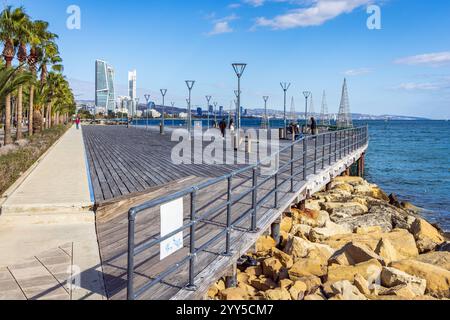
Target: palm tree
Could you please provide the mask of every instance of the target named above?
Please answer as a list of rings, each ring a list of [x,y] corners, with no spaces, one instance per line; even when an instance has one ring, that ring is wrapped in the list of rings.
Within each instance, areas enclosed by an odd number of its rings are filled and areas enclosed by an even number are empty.
[[[51,68],[51,70],[58,72],[62,72],[63,68],[62,63],[61,65],[62,60],[59,54],[58,46],[56,45],[55,41],[58,37],[57,35],[47,31],[48,24],[44,23],[41,30],[39,31],[39,35],[41,39],[38,47],[37,48],[37,62],[39,65],[40,75],[40,79],[41,85],[44,85],[47,79],[49,65]],[[48,105],[44,111],[46,120],[45,125],[46,129],[51,127],[51,105]]]
[[[27,44],[30,43],[32,36],[31,27],[32,25],[28,15],[21,21],[22,24],[18,30],[17,33],[18,48],[17,57],[21,66],[27,61]],[[23,108],[23,85],[20,85],[18,89],[17,110],[17,128],[16,139],[18,140],[22,139],[22,130]]]
[[[8,6],[0,13],[0,39],[4,44],[4,49],[2,53],[5,60],[5,67],[7,68],[11,67],[13,59],[15,55],[15,50],[14,43],[17,33],[23,28],[24,22],[27,18],[22,7],[14,9],[10,6]],[[4,129],[5,133],[4,140],[5,145],[12,143],[11,134],[11,98],[9,93],[5,98],[5,125]]]
[[[32,76],[29,72],[24,72],[21,70],[21,66],[15,68],[11,67],[7,67],[0,69],[0,99],[3,99],[13,93],[17,88],[31,80]]]

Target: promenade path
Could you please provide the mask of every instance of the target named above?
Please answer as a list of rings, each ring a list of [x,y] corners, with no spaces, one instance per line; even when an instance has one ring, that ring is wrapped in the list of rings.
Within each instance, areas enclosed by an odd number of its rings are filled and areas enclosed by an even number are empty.
[[[100,260],[95,225],[95,216],[92,210],[93,203],[82,135],[82,131],[72,127],[53,147],[4,194],[0,200],[0,299],[104,299],[103,277]]]

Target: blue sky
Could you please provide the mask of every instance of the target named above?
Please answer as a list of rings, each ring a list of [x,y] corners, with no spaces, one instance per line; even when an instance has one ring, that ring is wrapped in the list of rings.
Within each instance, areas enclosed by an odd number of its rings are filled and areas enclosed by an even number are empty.
[[[139,95],[150,92],[156,102],[160,101],[159,88],[168,88],[167,100],[184,106],[187,90],[183,80],[193,79],[197,80],[193,93],[193,105],[206,105],[205,94],[211,94],[218,103],[227,107],[234,98],[236,79],[231,66],[231,62],[247,62],[248,66],[242,80],[243,92],[242,104],[248,108],[262,107],[262,95],[270,95],[270,108],[282,109],[282,92],[279,81],[293,82],[288,96],[294,96],[297,110],[302,110],[305,103],[300,93],[306,89],[313,91],[316,111],[320,109],[322,91],[326,89],[329,111],[337,113],[343,78],[347,76],[352,113],[389,114],[423,116],[433,118],[450,118],[450,2],[442,0],[209,0],[120,1],[116,0],[8,0],[11,5],[24,5],[31,17],[49,21],[53,32],[60,34],[59,44],[65,67],[65,72],[79,98],[94,98],[94,61],[98,58],[108,61],[115,69],[118,94],[126,94],[127,71],[137,68]],[[373,2],[381,7],[382,30],[369,30],[365,24],[369,16],[365,10]],[[66,28],[67,7],[73,4],[81,8],[81,30],[70,30]]]

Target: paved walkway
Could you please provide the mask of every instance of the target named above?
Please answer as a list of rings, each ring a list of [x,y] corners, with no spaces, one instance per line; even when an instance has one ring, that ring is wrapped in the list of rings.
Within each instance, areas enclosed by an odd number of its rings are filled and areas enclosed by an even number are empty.
[[[95,215],[90,209],[92,205],[85,151],[81,132],[72,127],[24,177],[7,192],[8,196],[1,207],[0,224],[0,299],[27,299],[31,300],[48,299],[60,300],[71,299],[105,299],[102,270],[95,227]]]
[[[50,152],[29,175],[18,188],[14,190],[2,206],[2,215],[20,215],[27,214],[31,212],[65,212],[82,211],[93,206],[88,178],[83,140],[81,130],[72,127],[60,140],[53,148]]]

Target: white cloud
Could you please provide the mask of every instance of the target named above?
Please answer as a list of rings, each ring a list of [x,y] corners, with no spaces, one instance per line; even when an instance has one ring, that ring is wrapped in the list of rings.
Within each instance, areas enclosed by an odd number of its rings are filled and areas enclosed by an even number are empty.
[[[262,6],[265,2],[265,0],[244,0],[245,3],[250,5],[254,7],[258,7]]]
[[[277,30],[281,30],[301,27],[316,26],[320,25],[341,15],[350,13],[357,8],[362,6],[371,4],[375,0],[308,0],[309,6],[292,10],[285,14],[279,15],[269,19],[264,17],[257,18],[256,23],[254,27],[268,27]],[[253,1],[262,2],[257,0],[250,0]]]
[[[239,18],[236,14],[231,14],[231,15],[218,19],[214,20],[214,24],[213,29],[206,35],[212,36],[221,34],[230,33],[234,31],[232,27],[230,26],[230,22],[235,20]]]
[[[232,3],[228,5],[228,9],[237,9],[241,7],[241,4],[239,3]]]
[[[442,52],[425,54],[412,56],[399,59],[395,61],[396,64],[417,65],[425,65],[438,66],[450,63],[450,51]]]
[[[344,72],[344,75],[349,76],[358,76],[368,74],[372,72],[372,69],[368,68],[361,68],[357,69],[351,69]]]
[[[220,22],[216,22],[214,25],[213,30],[208,33],[210,36],[233,32],[233,29],[229,26],[229,22],[227,21],[222,21]]]
[[[393,88],[396,89],[410,91],[434,91],[442,89],[440,85],[435,83],[419,83],[410,82],[406,83],[403,83]]]

